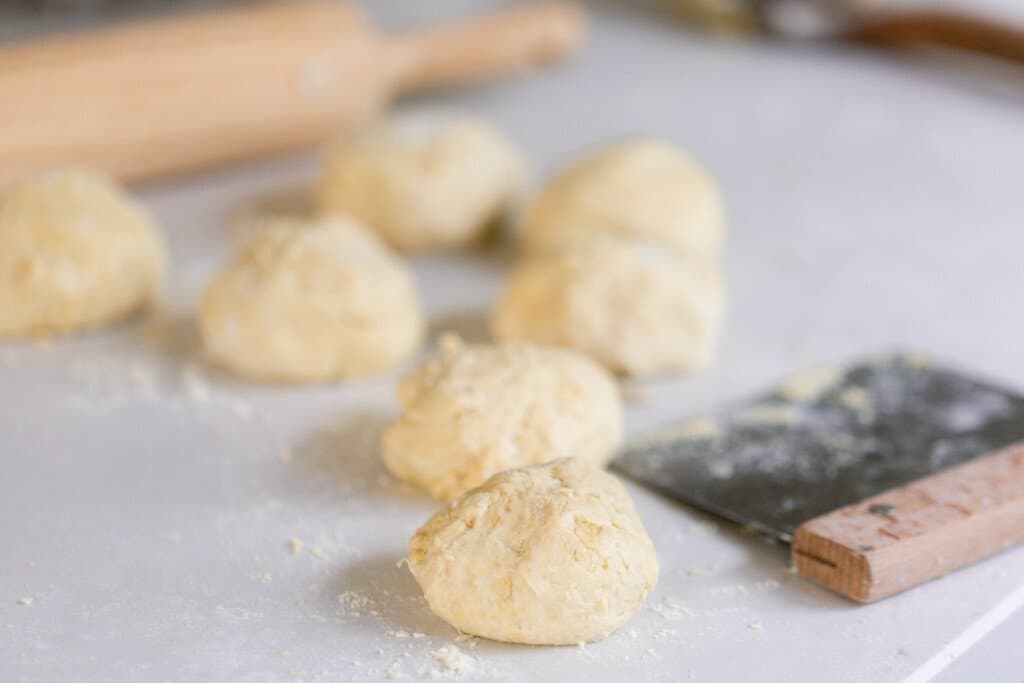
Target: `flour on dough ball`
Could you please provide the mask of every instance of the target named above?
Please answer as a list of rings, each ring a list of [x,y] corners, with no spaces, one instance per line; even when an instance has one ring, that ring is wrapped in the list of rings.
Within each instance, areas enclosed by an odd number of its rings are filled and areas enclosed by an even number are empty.
[[[423,335],[423,318],[411,276],[405,265],[362,225],[350,219],[332,218],[312,222],[278,221],[249,238],[233,259],[209,284],[200,303],[199,326],[206,353],[216,364],[243,377],[261,380],[298,382],[337,379],[383,372],[406,359],[418,349]]]
[[[611,475],[577,459],[564,459],[541,465],[504,471],[440,511],[416,533],[409,543],[409,567],[434,612],[462,632],[501,641],[542,645],[562,645],[599,640],[626,623],[656,583],[659,569],[656,551],[622,484]]]
[[[511,272],[493,314],[492,327],[495,337],[503,341],[526,341],[570,348],[591,356],[614,372],[632,376],[701,369],[713,361],[723,297],[723,283],[714,262],[684,257],[656,243],[596,235],[520,262]]]
[[[519,194],[525,166],[519,153],[503,135],[484,123],[468,119],[440,121],[434,117],[408,115],[377,126],[355,136],[339,140],[329,151],[317,192],[321,211],[352,215],[367,223],[395,248],[413,250],[459,246],[476,240],[510,205]]]
[[[421,487],[437,498],[448,501],[503,470],[570,456],[578,457],[596,466],[603,466],[622,442],[622,405],[616,384],[600,366],[573,352],[524,344],[466,346],[455,336],[442,337],[440,352],[403,381],[397,393],[403,413],[382,435],[382,455],[387,468],[400,478]]]
[[[161,288],[164,266],[164,250],[161,236],[148,215],[113,180],[100,173],[82,169],[68,169],[37,174],[0,189],[0,335],[24,335],[71,331],[111,322],[151,302]]]
[[[716,256],[724,237],[724,216],[718,189],[711,175],[692,158],[668,142],[653,140],[639,140],[610,145],[590,154],[562,172],[542,191],[526,212],[520,236],[527,250],[534,253],[552,248],[583,235],[606,233],[645,238],[663,243],[679,251],[702,256]]]

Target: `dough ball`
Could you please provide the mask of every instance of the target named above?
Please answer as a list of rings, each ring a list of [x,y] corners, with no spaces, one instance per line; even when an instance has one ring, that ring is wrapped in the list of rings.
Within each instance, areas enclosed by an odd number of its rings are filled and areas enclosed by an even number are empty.
[[[420,585],[433,612],[463,632],[502,641],[543,645],[560,645],[599,640],[626,623],[658,580],[659,567],[655,550],[622,484],[611,475],[578,459],[561,459],[550,463],[502,472],[440,511],[417,532],[409,543],[409,568]]]
[[[353,215],[376,230],[383,239],[398,249],[411,250],[458,246],[474,241],[506,210],[521,190],[524,164],[518,152],[498,131],[485,124],[471,120],[457,120],[444,123],[420,117],[409,117],[372,128],[360,135],[340,140],[329,152],[317,193],[321,211]]]
[[[130,199],[112,179],[87,169],[69,169],[39,174],[14,183],[0,190],[0,335],[20,335],[70,331],[111,322],[151,302],[161,287],[164,265],[164,251],[161,236],[143,208]]]
[[[413,281],[407,267],[369,231],[351,219],[336,217],[310,222],[281,220],[252,236],[205,290],[199,313],[199,326],[206,353],[216,364],[243,377],[261,380],[298,382],[335,379],[372,374],[389,369],[414,354],[421,342],[424,324]]]
[[[397,396],[404,413],[382,435],[382,455],[387,468],[400,478],[421,487],[437,498],[448,501],[504,470],[570,456],[580,458],[596,466],[603,466],[622,442],[622,408],[617,386],[606,372],[590,360],[572,352],[523,344],[466,346],[456,337],[447,335],[441,339],[440,352],[402,382]]]
[[[493,315],[492,327],[495,337],[502,341],[526,341],[570,348],[591,356],[613,372],[632,375],[701,369],[713,360],[724,290],[716,265],[708,260],[684,257],[660,245],[639,240],[597,235],[521,261],[510,274]]]
[[[718,254],[724,237],[724,215],[718,190],[711,175],[693,159],[669,143],[655,140],[641,140],[611,145],[587,156],[561,173],[541,192],[525,216],[521,237],[527,250],[534,253],[552,248],[583,235],[602,233],[639,237],[663,243],[681,252],[710,256]]]

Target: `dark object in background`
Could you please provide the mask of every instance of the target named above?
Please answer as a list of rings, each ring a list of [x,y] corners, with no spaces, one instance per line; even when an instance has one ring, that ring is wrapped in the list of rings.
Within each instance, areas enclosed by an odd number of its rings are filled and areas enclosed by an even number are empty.
[[[116,12],[127,10],[135,11],[139,10],[144,11],[151,9],[173,9],[186,7],[190,3],[172,0],[21,0],[20,4],[27,12],[61,14],[86,14],[111,11]]]
[[[950,49],[1024,64],[1024,28],[977,13],[922,6],[912,9],[899,9],[894,2],[866,2],[862,0],[668,0],[667,4],[680,10],[688,17],[716,31],[736,34],[763,33],[788,39],[836,39],[900,50],[935,49]]]
[[[800,574],[859,601],[869,602],[911,587],[1024,542],[1024,397],[922,360],[921,355],[883,355],[840,369],[821,369],[796,376],[761,398],[729,408],[708,421],[693,421],[668,428],[626,449],[613,463],[613,467],[667,495],[792,544],[793,563]]]

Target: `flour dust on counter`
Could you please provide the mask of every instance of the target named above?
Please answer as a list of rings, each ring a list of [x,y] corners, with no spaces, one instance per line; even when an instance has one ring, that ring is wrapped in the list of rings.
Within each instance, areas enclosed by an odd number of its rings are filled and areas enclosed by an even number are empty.
[[[318,162],[310,155],[139,188],[137,196],[166,228],[169,303],[152,341],[138,320],[48,343],[0,343],[0,538],[0,679],[15,681],[335,681],[426,680],[590,683],[763,680],[903,681],[939,654],[945,662],[960,651],[959,638],[1017,590],[1024,575],[1024,552],[1014,551],[878,604],[854,607],[786,571],[784,551],[624,481],[660,558],[660,581],[628,625],[599,642],[579,647],[524,647],[464,637],[433,615],[402,559],[406,540],[438,509],[435,500],[395,480],[382,465],[376,440],[395,416],[396,372],[340,385],[276,388],[244,385],[202,364],[193,321],[199,293],[233,246],[223,213],[267,189],[308,186]],[[730,288],[715,365],[709,372],[635,382],[646,401],[626,405],[626,436],[637,436],[680,415],[704,415],[797,367],[849,356],[863,349],[928,343],[938,354],[1021,386],[1021,318],[1007,293],[1021,291],[1020,177],[1024,174],[1024,147],[1018,111],[918,69],[850,51],[695,39],[616,3],[593,3],[592,49],[566,68],[498,90],[473,89],[445,100],[500,125],[540,170],[558,168],[568,156],[615,136],[651,131],[691,150],[711,171],[728,202],[729,243],[721,263]],[[481,341],[509,259],[471,251],[416,257],[410,263],[430,326],[470,317]],[[394,20],[414,3],[381,0],[367,9]],[[438,3],[415,3],[417,13],[450,12]],[[811,127],[798,123],[809,112],[821,115]],[[290,538],[302,541],[301,552],[289,553]],[[96,365],[70,376],[73,364]]]
[[[135,643],[145,657],[160,662],[164,652],[180,653],[156,675],[171,679],[184,668],[205,673],[262,671],[272,680],[529,680],[539,669],[567,679],[581,675],[597,680],[643,675],[653,680],[713,680],[736,664],[735,651],[757,657],[822,630],[885,663],[892,647],[913,648],[916,641],[891,630],[892,609],[854,611],[786,571],[778,550],[626,483],[662,560],[661,578],[645,604],[626,627],[585,648],[527,648],[463,636],[434,616],[404,562],[403,542],[437,507],[427,496],[393,478],[380,462],[379,433],[394,416],[391,398],[396,378],[370,379],[350,387],[314,387],[272,391],[240,384],[184,356],[164,353],[165,345],[136,346],[145,322],[102,337],[87,337],[43,350],[28,344],[5,348],[7,381],[24,389],[18,402],[5,401],[1,418],[15,450],[40,449],[58,459],[70,479],[54,481],[32,460],[17,460],[13,474],[29,492],[43,481],[56,489],[50,505],[61,520],[48,534],[12,535],[12,562],[22,578],[0,611],[0,621],[10,624],[0,645],[24,670],[77,671],[83,679],[103,679],[109,664],[87,660],[95,652],[121,653],[120,617],[131,613],[147,636]],[[73,448],[57,434],[28,428],[49,394],[33,384],[41,375],[63,398],[52,407],[75,436]],[[62,628],[79,628],[95,640],[72,639],[62,659],[47,659],[37,645]],[[114,598],[82,579],[113,563],[136,569],[119,580]],[[77,540],[95,522],[118,531],[84,545]],[[110,427],[126,417],[140,428],[123,430],[112,443]],[[6,504],[25,504],[25,491],[7,488]],[[1011,577],[997,574],[980,584],[996,588]],[[69,554],[77,559],[75,573],[62,569]],[[141,505],[141,515],[124,516],[127,505]],[[69,612],[72,590],[84,609]],[[203,643],[180,652],[181,642]],[[690,431],[708,433],[702,423]]]

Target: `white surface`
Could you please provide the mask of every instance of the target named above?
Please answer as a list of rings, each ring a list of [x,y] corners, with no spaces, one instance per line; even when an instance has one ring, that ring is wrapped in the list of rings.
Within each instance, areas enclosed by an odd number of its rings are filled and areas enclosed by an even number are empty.
[[[948,668],[949,664],[961,656],[1009,618],[1024,604],[1024,584],[1000,601],[981,617],[977,619],[955,639],[946,645],[905,679],[905,683],[926,683]]]
[[[456,635],[428,611],[406,569],[397,565],[409,534],[436,509],[430,500],[391,481],[376,458],[376,431],[393,413],[394,376],[336,387],[293,389],[249,387],[201,369],[211,396],[189,387],[182,370],[198,359],[190,318],[197,293],[228,247],[224,219],[256,199],[307,182],[314,168],[309,156],[228,173],[208,174],[141,192],[168,230],[173,262],[167,335],[152,335],[143,321],[44,347],[0,344],[0,680],[376,680],[393,667],[407,675],[449,673],[429,655]],[[725,186],[732,230],[727,258],[730,304],[720,364],[701,377],[654,381],[644,387],[648,404],[629,407],[631,434],[744,394],[810,362],[838,360],[880,346],[911,345],[1024,388],[1024,356],[1020,353],[1024,192],[1024,144],[1018,107],[975,91],[973,79],[871,56],[773,46],[707,43],[637,17],[603,10],[587,58],[544,76],[459,96],[454,101],[496,121],[522,142],[543,173],[587,145],[632,132],[671,136],[705,160]],[[663,576],[646,609],[623,631],[586,649],[512,647],[488,642],[458,644],[476,663],[478,678],[517,680],[782,680],[896,681],[919,669],[1021,586],[1024,552],[1018,550],[877,605],[856,606],[818,590],[785,572],[785,552],[631,485],[662,560]],[[503,254],[420,258],[415,266],[436,330],[454,327],[475,338],[501,276]],[[296,556],[286,546],[293,536],[306,544]]]
[[[1024,609],[1019,609],[991,633],[954,661],[947,661],[946,666],[933,680],[939,683],[949,683],[984,680],[988,683],[1019,683],[1024,667],[1024,649],[1020,648],[1021,636],[1024,632]]]

